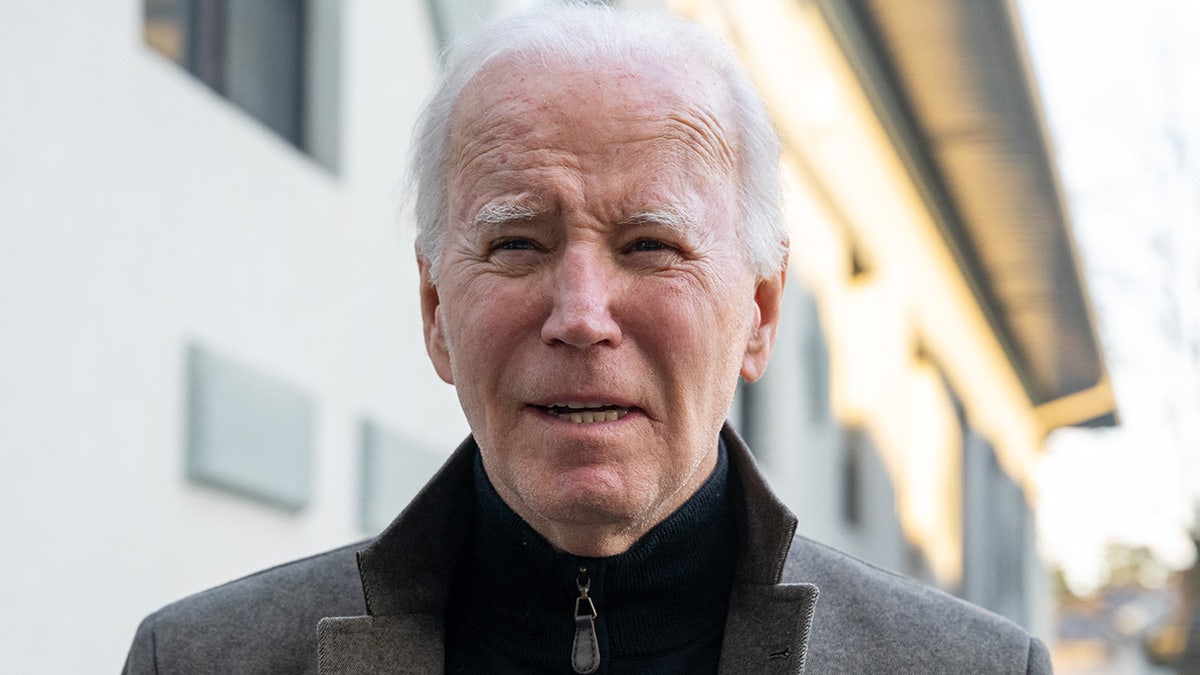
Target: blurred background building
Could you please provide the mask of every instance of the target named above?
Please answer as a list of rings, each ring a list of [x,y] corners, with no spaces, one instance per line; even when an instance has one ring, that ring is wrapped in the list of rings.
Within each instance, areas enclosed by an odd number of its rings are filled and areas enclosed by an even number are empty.
[[[520,0],[126,0],[102,3],[49,0],[0,3],[0,300],[0,537],[8,554],[0,565],[1,630],[13,672],[86,672],[118,669],[139,618],[168,601],[254,570],[371,535],[388,522],[467,432],[452,389],[437,379],[423,352],[411,227],[400,187],[410,128],[448,41],[529,4]],[[767,378],[740,389],[731,414],[807,535],[948,590],[1016,620],[1054,646],[1062,632],[1054,614],[1056,583],[1036,554],[1039,470],[1048,433],[1059,428],[1112,426],[1117,412],[1017,6],[1007,0],[626,0],[615,4],[673,10],[725,34],[757,80],[782,134],[792,253],[785,322]],[[1156,632],[1168,652],[1179,633]]]
[[[1036,556],[1031,502],[1035,499],[1034,472],[1047,432],[1066,425],[1112,425],[1115,405],[1100,353],[1015,8],[1006,2],[682,2],[688,14],[718,27],[739,49],[771,105],[786,146],[794,287],[781,343],[766,379],[742,390],[740,424],[801,520],[801,531],[883,565],[927,580],[1045,634],[1050,633],[1048,588]]]

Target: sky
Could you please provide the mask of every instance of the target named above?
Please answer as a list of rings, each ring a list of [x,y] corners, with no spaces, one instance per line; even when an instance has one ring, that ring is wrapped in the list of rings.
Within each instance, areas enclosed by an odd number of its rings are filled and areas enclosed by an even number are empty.
[[[1196,557],[1190,540],[1200,489],[1200,67],[1200,4],[1191,0],[1022,0],[1018,2],[1101,339],[1117,398],[1121,427],[1105,431],[1061,430],[1051,435],[1039,475],[1039,545],[1047,560],[1062,567],[1071,590],[1084,595],[1106,582],[1104,552],[1109,543],[1148,547],[1167,570],[1188,567]]]

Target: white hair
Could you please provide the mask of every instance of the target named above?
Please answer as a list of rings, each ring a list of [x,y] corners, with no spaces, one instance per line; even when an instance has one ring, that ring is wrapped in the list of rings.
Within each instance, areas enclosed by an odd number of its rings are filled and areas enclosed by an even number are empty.
[[[761,279],[777,274],[786,262],[788,240],[780,205],[779,140],[761,98],[727,46],[712,31],[665,13],[633,12],[587,4],[574,4],[540,10],[498,22],[455,46],[448,53],[444,72],[417,119],[408,178],[416,194],[417,251],[429,263],[431,278],[435,278],[448,218],[448,183],[450,172],[450,125],[453,109],[464,87],[489,64],[500,59],[511,60],[514,66],[549,62],[571,64],[613,61],[629,63],[649,58],[706,64],[725,83],[734,113],[736,188],[740,237],[750,266]]]

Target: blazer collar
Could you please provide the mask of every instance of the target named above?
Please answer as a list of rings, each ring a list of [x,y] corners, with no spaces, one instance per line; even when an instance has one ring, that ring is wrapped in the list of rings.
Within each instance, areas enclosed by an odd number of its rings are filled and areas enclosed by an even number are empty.
[[[465,539],[473,505],[471,491],[474,453],[479,451],[472,437],[468,437],[455,451],[443,466],[389,526],[383,532],[357,553],[359,570],[369,615],[395,615],[405,613],[441,613],[447,599],[457,557]]]
[[[319,626],[320,673],[359,672],[353,664],[390,663],[393,667],[416,657],[429,670],[440,671],[442,660],[442,617],[459,552],[464,543],[472,506],[472,463],[477,447],[472,437],[467,437],[438,472],[387,529],[357,553],[368,616],[327,618]],[[780,583],[798,520],[770,490],[742,439],[727,424],[721,431],[742,496],[738,515],[741,543],[720,671],[724,675],[751,672],[801,673],[817,592],[815,585]]]
[[[741,511],[738,515],[741,539],[736,582],[731,596],[719,669],[720,675],[736,675],[762,673],[797,675],[803,672],[818,592],[814,584],[782,583],[782,577],[797,525],[797,519],[769,488],[744,441],[726,423],[721,432],[742,492]]]
[[[787,557],[797,525],[797,518],[771,491],[759,470],[746,444],[727,423],[720,431],[729,455],[729,460],[737,477],[743,497],[738,515],[741,547],[736,578],[742,583],[765,585],[780,583]]]

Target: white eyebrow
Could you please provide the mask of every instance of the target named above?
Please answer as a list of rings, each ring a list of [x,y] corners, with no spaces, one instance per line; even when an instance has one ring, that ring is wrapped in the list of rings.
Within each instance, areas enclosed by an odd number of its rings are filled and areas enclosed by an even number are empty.
[[[684,209],[673,207],[665,207],[660,209],[638,212],[625,219],[625,223],[631,225],[662,225],[680,233],[693,232],[698,229],[698,223],[691,213]]]
[[[495,230],[512,223],[529,221],[535,219],[540,213],[530,206],[511,201],[502,201],[487,204],[480,208],[471,221],[472,228],[478,230]]]
[[[486,204],[480,208],[470,223],[473,230],[494,231],[510,224],[533,220],[541,215],[540,211],[529,205],[511,201],[503,201]],[[685,209],[670,206],[661,208],[637,212],[624,219],[622,225],[659,225],[684,234],[695,231],[699,227],[696,219]]]

